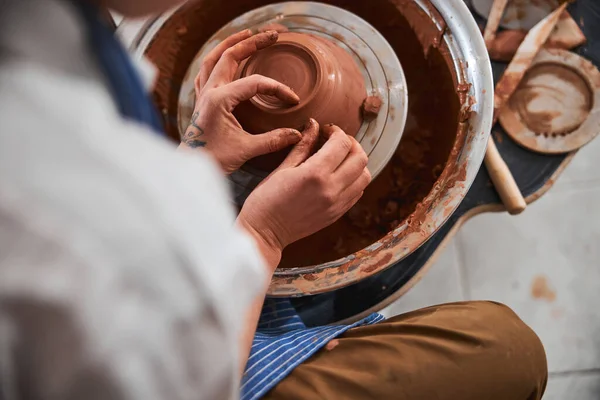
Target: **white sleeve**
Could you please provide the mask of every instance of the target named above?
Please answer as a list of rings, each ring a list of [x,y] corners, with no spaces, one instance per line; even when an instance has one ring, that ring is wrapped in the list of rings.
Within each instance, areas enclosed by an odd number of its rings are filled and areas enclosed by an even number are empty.
[[[247,307],[265,283],[266,271],[252,240],[234,226],[235,214],[229,199],[225,180],[209,157],[178,154],[171,144],[136,125],[123,122],[115,113],[107,97],[77,80],[62,81],[21,68],[0,81],[11,95],[0,102],[0,132],[11,132],[0,136],[0,392],[5,400],[25,398],[140,400],[230,399],[238,396],[239,337]],[[26,111],[35,117],[35,130],[17,118]],[[63,93],[62,102],[56,102],[54,93]]]
[[[17,210],[4,209],[0,211],[0,354],[0,398],[7,400],[28,399],[94,400],[157,399],[231,399],[237,396],[235,341],[230,328],[220,317],[218,308],[202,295],[194,295],[183,282],[178,282],[176,270],[173,275],[161,274],[162,285],[155,279],[136,279],[134,269],[110,263],[110,257],[87,260],[54,238],[52,226],[46,221],[30,226],[24,225]],[[197,304],[187,303],[195,296]]]
[[[250,239],[234,228],[232,217],[216,207],[204,203],[203,197],[214,197],[216,201],[227,202],[227,197],[210,191],[204,196],[182,195],[175,208],[182,213],[142,203],[164,200],[148,196],[111,218],[112,207],[101,207],[119,202],[109,190],[104,190],[104,197],[88,204],[89,211],[78,208],[77,212],[96,212],[93,223],[66,222],[63,218],[56,219],[28,204],[27,196],[11,199],[5,191],[0,201],[4,208],[0,212],[0,384],[6,400],[26,398],[138,400],[179,399],[227,399],[238,398],[239,335],[247,308],[264,279],[261,260]],[[177,184],[166,187],[175,190]],[[105,237],[112,232],[114,239]]]

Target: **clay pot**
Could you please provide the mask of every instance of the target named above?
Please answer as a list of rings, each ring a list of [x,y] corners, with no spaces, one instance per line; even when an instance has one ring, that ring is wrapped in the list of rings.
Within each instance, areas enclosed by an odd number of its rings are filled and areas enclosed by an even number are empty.
[[[293,128],[301,130],[309,118],[314,118],[322,125],[332,123],[338,125],[348,134],[354,136],[358,133],[362,124],[361,106],[367,94],[363,76],[351,55],[335,44],[323,38],[308,34],[289,32],[280,34],[278,42],[274,45],[257,53],[241,65],[236,74],[237,79],[256,74],[267,76],[289,86],[297,93],[301,100],[298,105],[291,107],[273,96],[259,95],[237,107],[234,114],[246,131],[255,134],[263,133],[279,128]],[[253,162],[254,165],[263,169],[271,169],[277,166],[282,156],[269,157],[272,162]]]

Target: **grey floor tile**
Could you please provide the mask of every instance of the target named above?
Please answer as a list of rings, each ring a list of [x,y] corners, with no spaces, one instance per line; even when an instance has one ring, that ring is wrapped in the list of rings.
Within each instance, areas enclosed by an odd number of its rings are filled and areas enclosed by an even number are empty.
[[[542,400],[600,400],[600,372],[598,373],[580,373],[568,374],[564,376],[551,376],[549,380],[546,392]]]
[[[532,206],[520,217],[511,217],[506,214],[487,214],[476,217],[465,226],[458,236],[458,246],[462,259],[468,295],[473,299],[490,299],[505,303],[514,309],[540,336],[546,348],[550,372],[600,368],[600,188],[584,191],[551,192]]]
[[[460,280],[456,256],[456,250],[455,243],[451,242],[443,251],[439,258],[419,283],[410,291],[394,304],[387,308],[382,312],[386,317],[390,317],[421,308],[448,302],[463,301],[464,297],[461,291]]]
[[[555,188],[559,189],[575,187],[578,188],[594,186],[600,188],[600,138],[597,138],[578,152],[575,157],[555,184]]]

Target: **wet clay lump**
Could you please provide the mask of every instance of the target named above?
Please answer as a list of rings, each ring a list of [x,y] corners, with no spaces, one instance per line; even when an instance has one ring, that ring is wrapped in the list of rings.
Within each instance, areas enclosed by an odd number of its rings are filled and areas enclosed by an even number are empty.
[[[351,0],[332,0],[324,2],[343,8],[365,19],[383,35],[398,55],[407,79],[409,103],[406,128],[400,144],[393,159],[383,172],[368,188],[358,205],[339,221],[330,227],[287,248],[280,267],[290,267],[313,265],[338,259],[365,248],[380,239],[412,214],[436,185],[459,139],[460,100],[456,90],[457,84],[445,45],[440,43],[441,35],[429,18],[412,0],[373,0],[366,2]],[[177,117],[179,91],[187,69],[201,47],[214,33],[229,21],[246,12],[277,1],[251,0],[237,0],[226,2],[219,0],[201,0],[186,5],[175,13],[156,35],[146,54],[157,66],[160,73],[154,95],[155,101],[161,111],[167,131],[174,140],[179,140]]]
[[[364,101],[362,106],[362,110],[363,118],[368,121],[372,120],[376,118],[381,110],[382,102],[381,98],[377,96],[368,96]]]

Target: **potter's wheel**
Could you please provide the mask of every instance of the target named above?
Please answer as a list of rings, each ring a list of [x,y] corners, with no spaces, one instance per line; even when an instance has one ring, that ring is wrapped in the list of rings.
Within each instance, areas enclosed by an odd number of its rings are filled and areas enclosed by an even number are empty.
[[[190,66],[182,85],[179,97],[178,121],[180,132],[184,132],[191,117],[195,101],[194,80],[205,56],[225,38],[244,29],[250,29],[256,32],[265,25],[278,24],[285,26],[290,32],[308,33],[326,38],[348,52],[357,64],[364,79],[367,95],[377,95],[382,101],[383,105],[377,117],[372,121],[364,121],[356,137],[369,156],[368,167],[374,177],[378,175],[391,159],[400,141],[405,126],[408,102],[407,84],[402,67],[393,49],[378,31],[361,18],[347,11],[327,4],[306,2],[288,2],[263,7],[249,12],[233,20],[212,36],[201,49]],[[250,192],[265,178],[267,173],[246,165],[243,169],[232,175],[236,201],[242,203]]]
[[[403,188],[420,191],[418,196],[399,196],[407,212],[429,191],[416,210],[414,218],[407,219],[380,239],[374,239],[359,251],[344,251],[347,255],[333,261],[315,261],[276,270],[268,293],[273,296],[301,296],[328,292],[364,281],[386,270],[424,245],[446,222],[464,199],[480,168],[489,137],[493,108],[493,85],[490,65],[483,39],[463,0],[417,0],[413,1],[377,0],[366,2],[347,0],[325,0],[368,20],[386,39],[401,59],[406,76],[425,92],[421,97],[416,90],[409,113],[410,123],[401,140],[407,144],[405,152],[411,153],[412,144],[424,137],[423,148],[428,147],[431,152],[427,158],[446,166],[441,172],[419,167],[419,159],[396,158],[402,169],[385,168],[391,175],[373,182],[383,182],[381,196],[387,196],[393,189],[384,184],[400,173],[404,174]],[[200,47],[213,38],[213,34],[234,19],[273,0],[247,0],[227,2],[220,0],[203,0],[179,6],[167,13],[143,20],[126,20],[120,25],[118,33],[135,58],[145,55],[156,65],[159,72],[154,97],[170,137],[177,141],[180,132],[177,122],[181,84]],[[315,18],[327,17],[330,35],[335,30],[356,32],[361,27],[340,17],[347,14],[336,8],[334,13],[322,13]],[[429,110],[436,108],[439,100],[452,104],[447,114],[432,118]],[[260,16],[253,25],[267,24],[278,12]],[[401,109],[390,110],[386,103],[386,111],[394,118],[405,117]],[[468,90],[468,96],[455,96],[457,86]],[[373,209],[377,207],[379,195],[375,190]],[[391,61],[381,58],[384,67],[395,64]],[[403,85],[396,83],[399,89],[393,92],[405,93]],[[445,92],[442,98],[435,95],[441,90]],[[391,143],[386,150],[393,151],[395,146]],[[411,182],[423,184],[415,187]],[[242,29],[241,25],[231,30]]]

